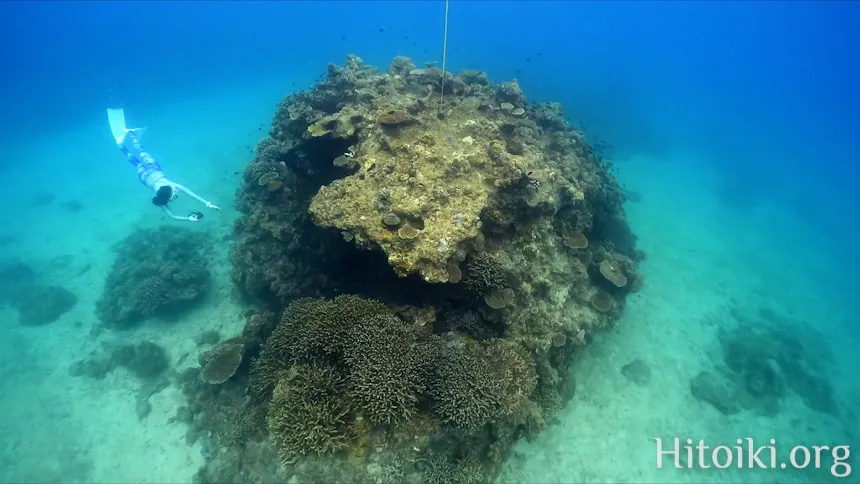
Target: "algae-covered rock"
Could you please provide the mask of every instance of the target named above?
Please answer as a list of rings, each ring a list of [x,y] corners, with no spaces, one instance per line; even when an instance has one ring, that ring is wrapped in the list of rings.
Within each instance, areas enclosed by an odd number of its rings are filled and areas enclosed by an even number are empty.
[[[295,172],[309,190],[307,211],[315,227],[326,228],[359,248],[382,251],[390,268],[399,276],[417,275],[425,281],[435,283],[461,282],[478,300],[489,299],[491,307],[504,307],[509,330],[530,348],[547,347],[558,332],[574,334],[576,343],[620,313],[607,310],[624,305],[624,294],[635,288],[626,279],[637,281],[636,263],[641,257],[623,213],[624,193],[599,155],[588,145],[583,134],[569,126],[558,104],[530,104],[516,80],[494,85],[472,71],[443,78],[438,69],[415,70],[410,60],[400,57],[384,75],[352,55],[343,66],[330,66],[327,78],[309,91],[293,94],[281,103],[272,124],[270,146],[276,146],[284,167]],[[486,253],[493,259],[493,282],[474,272]],[[595,307],[606,314],[589,310],[595,288],[610,290],[615,299],[598,298]],[[444,81],[444,104],[437,99]],[[602,267],[591,264],[595,254]],[[267,270],[252,274],[273,274]]]
[[[333,130],[319,128],[320,124],[327,126],[346,117],[356,120],[349,129],[339,131],[341,137],[351,137],[350,151],[357,164],[355,173],[321,188],[311,203],[310,212],[317,224],[355,233],[357,244],[383,249],[393,269],[400,275],[415,273],[432,282],[446,282],[448,263],[456,250],[468,246],[481,229],[481,214],[504,189],[522,181],[525,173],[542,168],[552,168],[556,163],[545,149],[550,139],[540,139],[533,121],[517,121],[482,109],[482,105],[495,97],[493,87],[474,84],[459,93],[455,90],[443,107],[434,105],[425,95],[436,88],[425,76],[413,83],[403,82],[400,89],[391,89],[366,101],[347,102],[335,113],[319,113],[323,116],[308,128],[315,134]],[[393,213],[419,231],[422,237],[395,237],[378,220],[387,213]],[[557,167],[548,177],[547,184],[564,185]],[[524,97],[517,96],[518,102],[525,102]],[[372,98],[372,93],[358,92]],[[279,132],[296,131],[279,128]]]

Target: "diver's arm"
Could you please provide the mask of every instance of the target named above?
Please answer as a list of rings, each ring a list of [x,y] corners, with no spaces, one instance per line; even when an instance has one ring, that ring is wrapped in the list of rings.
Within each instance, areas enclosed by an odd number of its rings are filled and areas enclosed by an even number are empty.
[[[171,218],[178,221],[188,221],[195,222],[199,221],[199,218],[191,216],[184,217],[176,215],[166,206],[162,206],[163,211]]]
[[[174,184],[174,187],[179,190],[203,204],[208,208],[219,210],[221,209],[208,201],[199,196],[189,189],[179,184]]]

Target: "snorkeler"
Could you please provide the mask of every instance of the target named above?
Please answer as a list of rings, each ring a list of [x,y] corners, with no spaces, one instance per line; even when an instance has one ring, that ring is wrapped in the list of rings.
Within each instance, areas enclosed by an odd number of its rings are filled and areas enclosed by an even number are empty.
[[[220,210],[217,206],[197,195],[186,187],[171,181],[166,177],[160,166],[143,148],[140,142],[139,135],[145,128],[126,129],[123,109],[108,109],[107,113],[112,133],[120,150],[125,154],[129,162],[136,167],[139,181],[145,186],[153,190],[156,194],[152,201],[153,205],[160,206],[170,218],[180,221],[199,222],[204,216],[201,212],[194,212],[185,217],[176,215],[168,208],[168,203],[176,199],[181,191],[211,209]],[[129,139],[132,149],[130,151],[126,144]]]

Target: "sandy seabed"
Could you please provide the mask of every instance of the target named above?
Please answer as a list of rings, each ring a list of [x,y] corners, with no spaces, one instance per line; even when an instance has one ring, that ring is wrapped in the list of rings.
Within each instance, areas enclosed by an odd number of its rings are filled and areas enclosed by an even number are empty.
[[[732,445],[737,438],[777,439],[777,446],[853,444],[860,389],[853,373],[860,365],[857,339],[842,337],[849,316],[839,304],[828,303],[828,287],[844,282],[830,277],[827,255],[809,256],[813,232],[776,206],[763,205],[744,215],[723,207],[709,189],[713,176],[693,152],[680,152],[667,159],[636,158],[617,161],[621,183],[643,196],[627,206],[630,223],[648,257],[642,267],[646,280],[645,289],[631,297],[618,329],[601,335],[581,353],[573,369],[577,393],[538,440],[518,443],[500,478],[500,482],[820,482],[832,479],[827,468],[818,470],[680,469],[656,467],[655,437],[704,439],[710,445]],[[15,240],[2,248],[3,256],[28,262],[43,279],[67,287],[79,297],[77,306],[54,323],[39,327],[20,327],[14,309],[0,309],[0,482],[188,482],[203,462],[199,446],[186,444],[184,424],[169,421],[185,398],[174,385],[150,396],[151,412],[141,420],[134,409],[141,381],[120,368],[100,380],[69,376],[69,367],[103,345],[149,340],[166,348],[175,372],[194,365],[201,349],[194,341],[201,332],[213,329],[228,337],[242,329],[241,307],[234,302],[228,258],[235,189],[256,141],[263,136],[283,87],[270,85],[218,93],[152,111],[144,143],[171,177],[224,208],[220,213],[206,211],[204,221],[193,227],[212,236],[214,289],[205,303],[179,322],[149,322],[129,331],[92,331],[99,325],[94,310],[114,258],[113,246],[138,227],[178,224],[163,217],[112,142],[106,121],[10,148],[3,156],[14,164],[4,175],[3,207],[20,206],[20,210],[0,212],[3,234]],[[826,336],[836,359],[830,378],[842,410],[838,418],[808,409],[798,397],[789,396],[778,416],[766,418],[747,411],[728,417],[690,395],[690,379],[720,356],[716,330],[731,323],[729,313],[731,308],[766,308],[811,324]],[[653,377],[647,387],[631,384],[619,369],[637,357],[649,365]],[[58,167],[72,156],[83,169],[76,179],[66,180]],[[47,206],[29,206],[27,202],[43,192],[56,197]],[[74,199],[85,207],[74,214],[55,207]],[[179,201],[179,213],[203,209],[188,199]]]

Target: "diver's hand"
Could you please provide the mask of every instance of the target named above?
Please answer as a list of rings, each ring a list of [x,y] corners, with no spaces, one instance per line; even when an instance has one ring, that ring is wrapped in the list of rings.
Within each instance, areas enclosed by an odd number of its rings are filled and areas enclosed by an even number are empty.
[[[188,221],[191,222],[198,222],[203,218],[203,214],[199,212],[194,212],[188,216]]]
[[[206,207],[211,209],[220,210],[220,208],[212,203],[207,201],[206,203]]]

